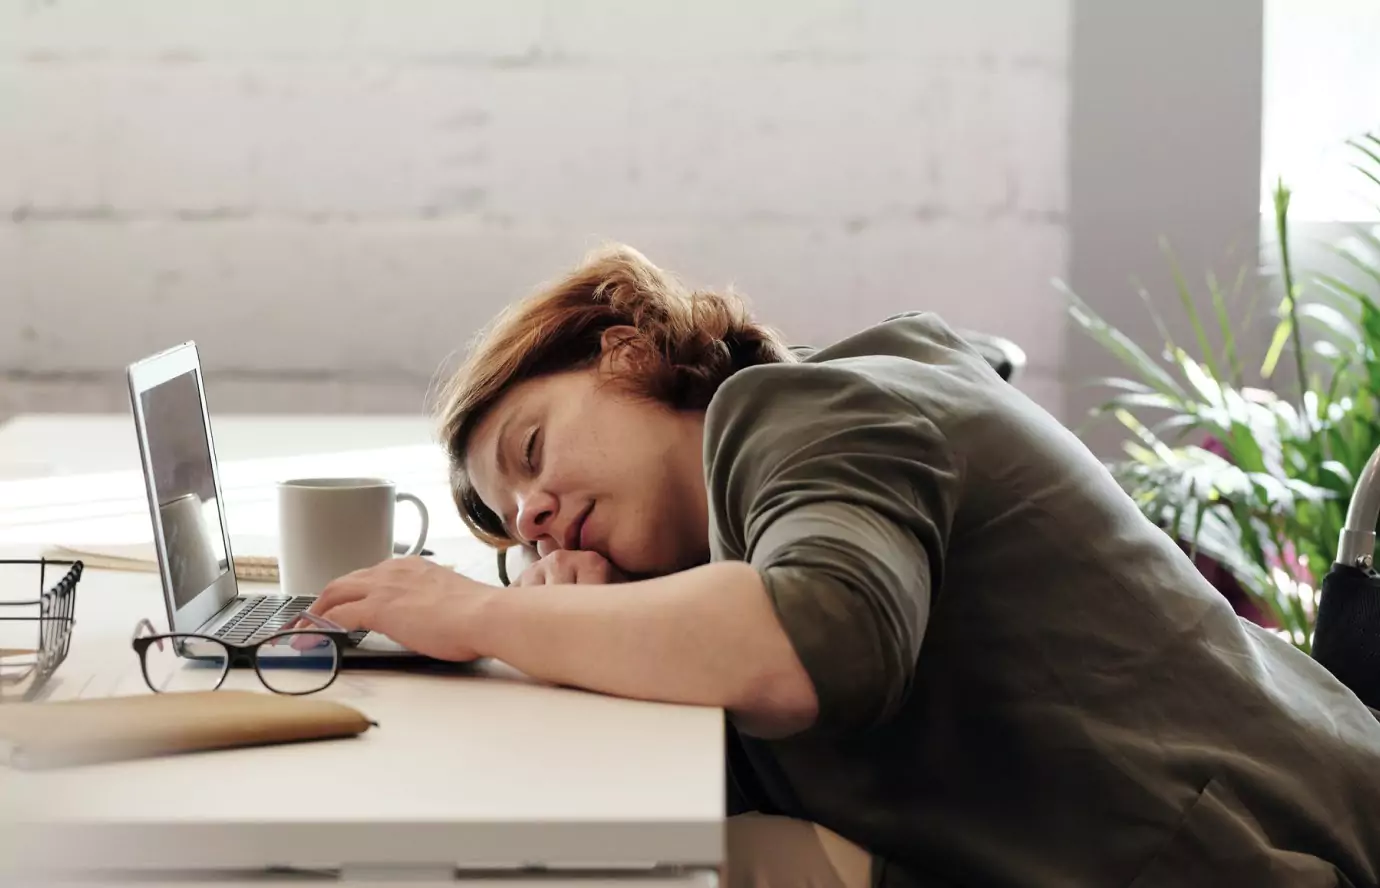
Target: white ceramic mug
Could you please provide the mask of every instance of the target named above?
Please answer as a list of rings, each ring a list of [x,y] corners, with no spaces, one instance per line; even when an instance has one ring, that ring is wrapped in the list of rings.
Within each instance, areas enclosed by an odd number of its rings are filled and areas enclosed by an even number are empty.
[[[416,506],[422,522],[418,538],[405,555],[417,555],[425,544],[429,522],[427,508],[417,496],[398,491],[392,481],[374,478],[314,478],[283,481],[278,484],[279,553],[280,586],[285,594],[296,596],[317,596],[332,580],[354,571],[378,564],[394,556],[394,523],[396,502],[406,501]]]

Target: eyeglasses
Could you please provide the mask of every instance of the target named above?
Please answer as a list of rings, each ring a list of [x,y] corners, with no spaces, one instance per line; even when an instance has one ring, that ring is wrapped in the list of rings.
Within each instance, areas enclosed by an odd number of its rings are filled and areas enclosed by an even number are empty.
[[[252,665],[261,683],[276,694],[300,695],[318,692],[330,686],[339,674],[340,650],[349,637],[343,628],[323,618],[304,613],[296,619],[314,624],[318,628],[284,630],[250,644],[234,644],[213,636],[193,633],[157,633],[149,619],[142,619],[135,628],[132,645],[140,659],[142,673],[148,687],[156,693],[211,691],[221,688],[231,666]]]

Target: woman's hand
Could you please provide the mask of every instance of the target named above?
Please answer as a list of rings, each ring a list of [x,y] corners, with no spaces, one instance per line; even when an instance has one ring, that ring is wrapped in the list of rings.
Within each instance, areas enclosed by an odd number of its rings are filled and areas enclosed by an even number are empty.
[[[308,611],[351,631],[362,629],[377,631],[416,653],[443,660],[468,661],[482,655],[473,645],[473,626],[481,609],[496,588],[475,581],[421,557],[392,558],[376,566],[353,572],[331,582]]]
[[[512,585],[519,586],[555,585],[560,584],[583,585],[621,583],[628,579],[598,552],[582,550],[558,550],[551,553],[527,567]]]

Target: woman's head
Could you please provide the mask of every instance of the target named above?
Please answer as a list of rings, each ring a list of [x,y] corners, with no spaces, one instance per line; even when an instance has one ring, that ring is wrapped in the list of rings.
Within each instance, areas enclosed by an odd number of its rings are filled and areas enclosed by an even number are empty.
[[[753,322],[741,301],[732,295],[690,291],[630,247],[614,246],[591,255],[576,270],[506,310],[480,338],[442,395],[440,430],[450,458],[453,493],[463,519],[482,538],[495,545],[531,544],[543,554],[561,548],[596,550],[630,575],[652,575],[683,569],[707,558],[706,506],[701,458],[703,413],[718,386],[734,372],[750,365],[792,360],[791,354],[774,332]]]

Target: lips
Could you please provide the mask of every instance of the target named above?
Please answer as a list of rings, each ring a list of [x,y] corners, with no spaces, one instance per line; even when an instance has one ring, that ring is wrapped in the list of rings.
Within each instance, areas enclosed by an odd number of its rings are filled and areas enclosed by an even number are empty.
[[[570,550],[584,549],[584,528],[588,517],[594,506],[594,502],[592,500],[575,519],[567,530],[563,544],[563,548]]]

